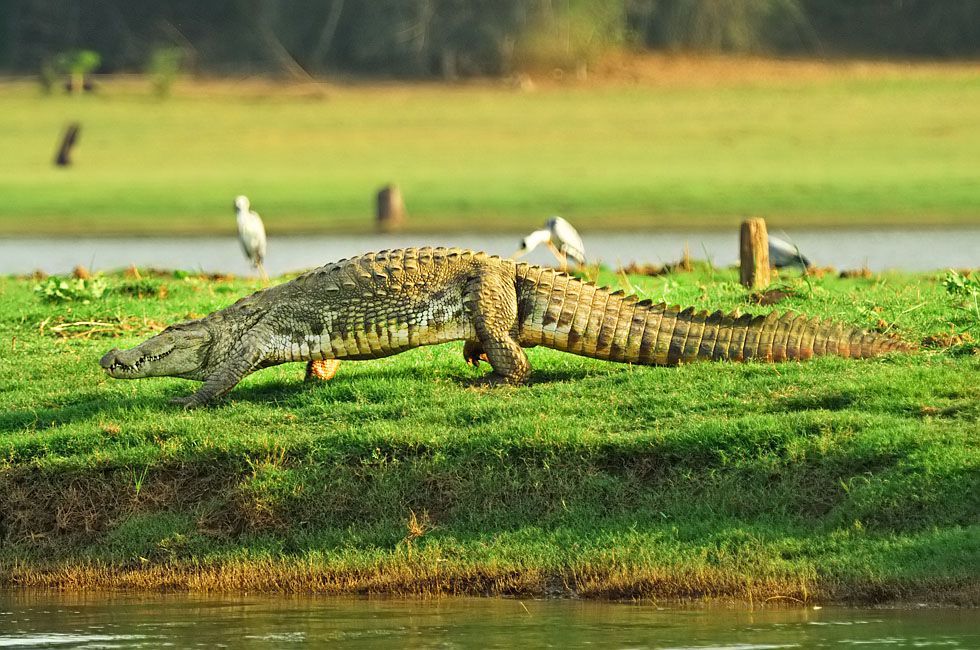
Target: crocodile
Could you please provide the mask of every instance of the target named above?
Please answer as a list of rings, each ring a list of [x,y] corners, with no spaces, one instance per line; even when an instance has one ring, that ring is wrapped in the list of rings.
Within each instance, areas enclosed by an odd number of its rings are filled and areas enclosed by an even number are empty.
[[[332,375],[339,361],[382,358],[424,345],[464,340],[464,358],[475,365],[486,359],[493,371],[478,381],[489,385],[527,383],[532,371],[524,348],[541,346],[593,358],[636,364],[673,366],[698,360],[803,360],[822,355],[864,358],[915,347],[897,338],[793,312],[752,316],[683,309],[605,288],[553,269],[459,248],[411,248],[365,254],[322,266],[285,283],[258,291],[202,318],[176,324],[129,350],[112,349],[101,358],[100,365],[111,378],[178,377],[204,382],[197,392],[173,401],[188,408],[204,405],[227,393],[248,374],[259,369],[288,362],[307,362],[307,377]]]

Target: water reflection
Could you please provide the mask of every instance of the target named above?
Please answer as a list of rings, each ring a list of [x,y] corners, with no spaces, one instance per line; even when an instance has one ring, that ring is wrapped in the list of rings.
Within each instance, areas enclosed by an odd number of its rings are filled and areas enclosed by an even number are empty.
[[[974,612],[962,610],[933,610],[771,609],[750,612],[744,609],[661,607],[651,604],[618,604],[572,601],[525,601],[502,599],[446,599],[430,601],[246,596],[96,594],[0,593],[0,647],[105,648],[211,647],[274,648],[313,644],[352,648],[403,647],[413,648],[612,647],[627,648],[757,650],[772,648],[860,646],[865,648],[980,647],[980,628]]]

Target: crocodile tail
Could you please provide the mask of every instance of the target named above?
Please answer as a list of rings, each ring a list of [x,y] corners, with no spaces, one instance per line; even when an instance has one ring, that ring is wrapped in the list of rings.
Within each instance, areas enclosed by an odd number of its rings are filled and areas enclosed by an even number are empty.
[[[696,360],[757,360],[768,361],[803,360],[827,354],[855,358],[871,357],[891,352],[912,350],[914,346],[897,338],[865,331],[833,321],[810,317],[794,312],[752,316],[702,311],[643,300],[568,278],[563,283],[558,275],[550,283],[536,288],[538,308],[530,307],[522,329],[522,343],[539,345],[594,358],[647,365],[675,365]]]

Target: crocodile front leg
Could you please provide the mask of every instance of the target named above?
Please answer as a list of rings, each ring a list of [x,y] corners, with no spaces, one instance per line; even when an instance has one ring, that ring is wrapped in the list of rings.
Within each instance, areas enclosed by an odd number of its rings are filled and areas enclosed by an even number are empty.
[[[247,361],[233,360],[219,367],[216,372],[206,379],[201,388],[191,396],[172,398],[171,403],[182,406],[186,409],[192,409],[205,405],[227,393],[239,383],[253,368]]]
[[[518,342],[517,303],[516,290],[513,278],[496,270],[487,270],[481,275],[470,280],[464,295],[463,305],[472,321],[479,341],[475,344],[468,342],[464,347],[464,356],[477,353],[481,347],[494,372],[483,381],[488,384],[508,383],[513,384],[525,383],[532,372],[527,357]]]
[[[267,349],[260,343],[262,336],[253,332],[242,339],[241,346],[231,352],[228,359],[221,364],[216,369],[204,382],[201,388],[190,396],[171,399],[171,403],[183,406],[187,410],[206,405],[229,392],[247,375],[261,366],[263,360],[267,355]]]

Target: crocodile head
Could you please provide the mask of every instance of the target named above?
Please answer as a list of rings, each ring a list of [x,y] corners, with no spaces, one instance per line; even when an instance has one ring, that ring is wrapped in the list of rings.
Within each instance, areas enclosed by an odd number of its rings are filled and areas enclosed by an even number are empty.
[[[100,365],[111,378],[131,379],[160,376],[169,376],[202,380],[208,375],[210,354],[213,343],[212,334],[201,321],[191,321],[170,326],[159,334],[128,350],[112,349],[101,358]]]

